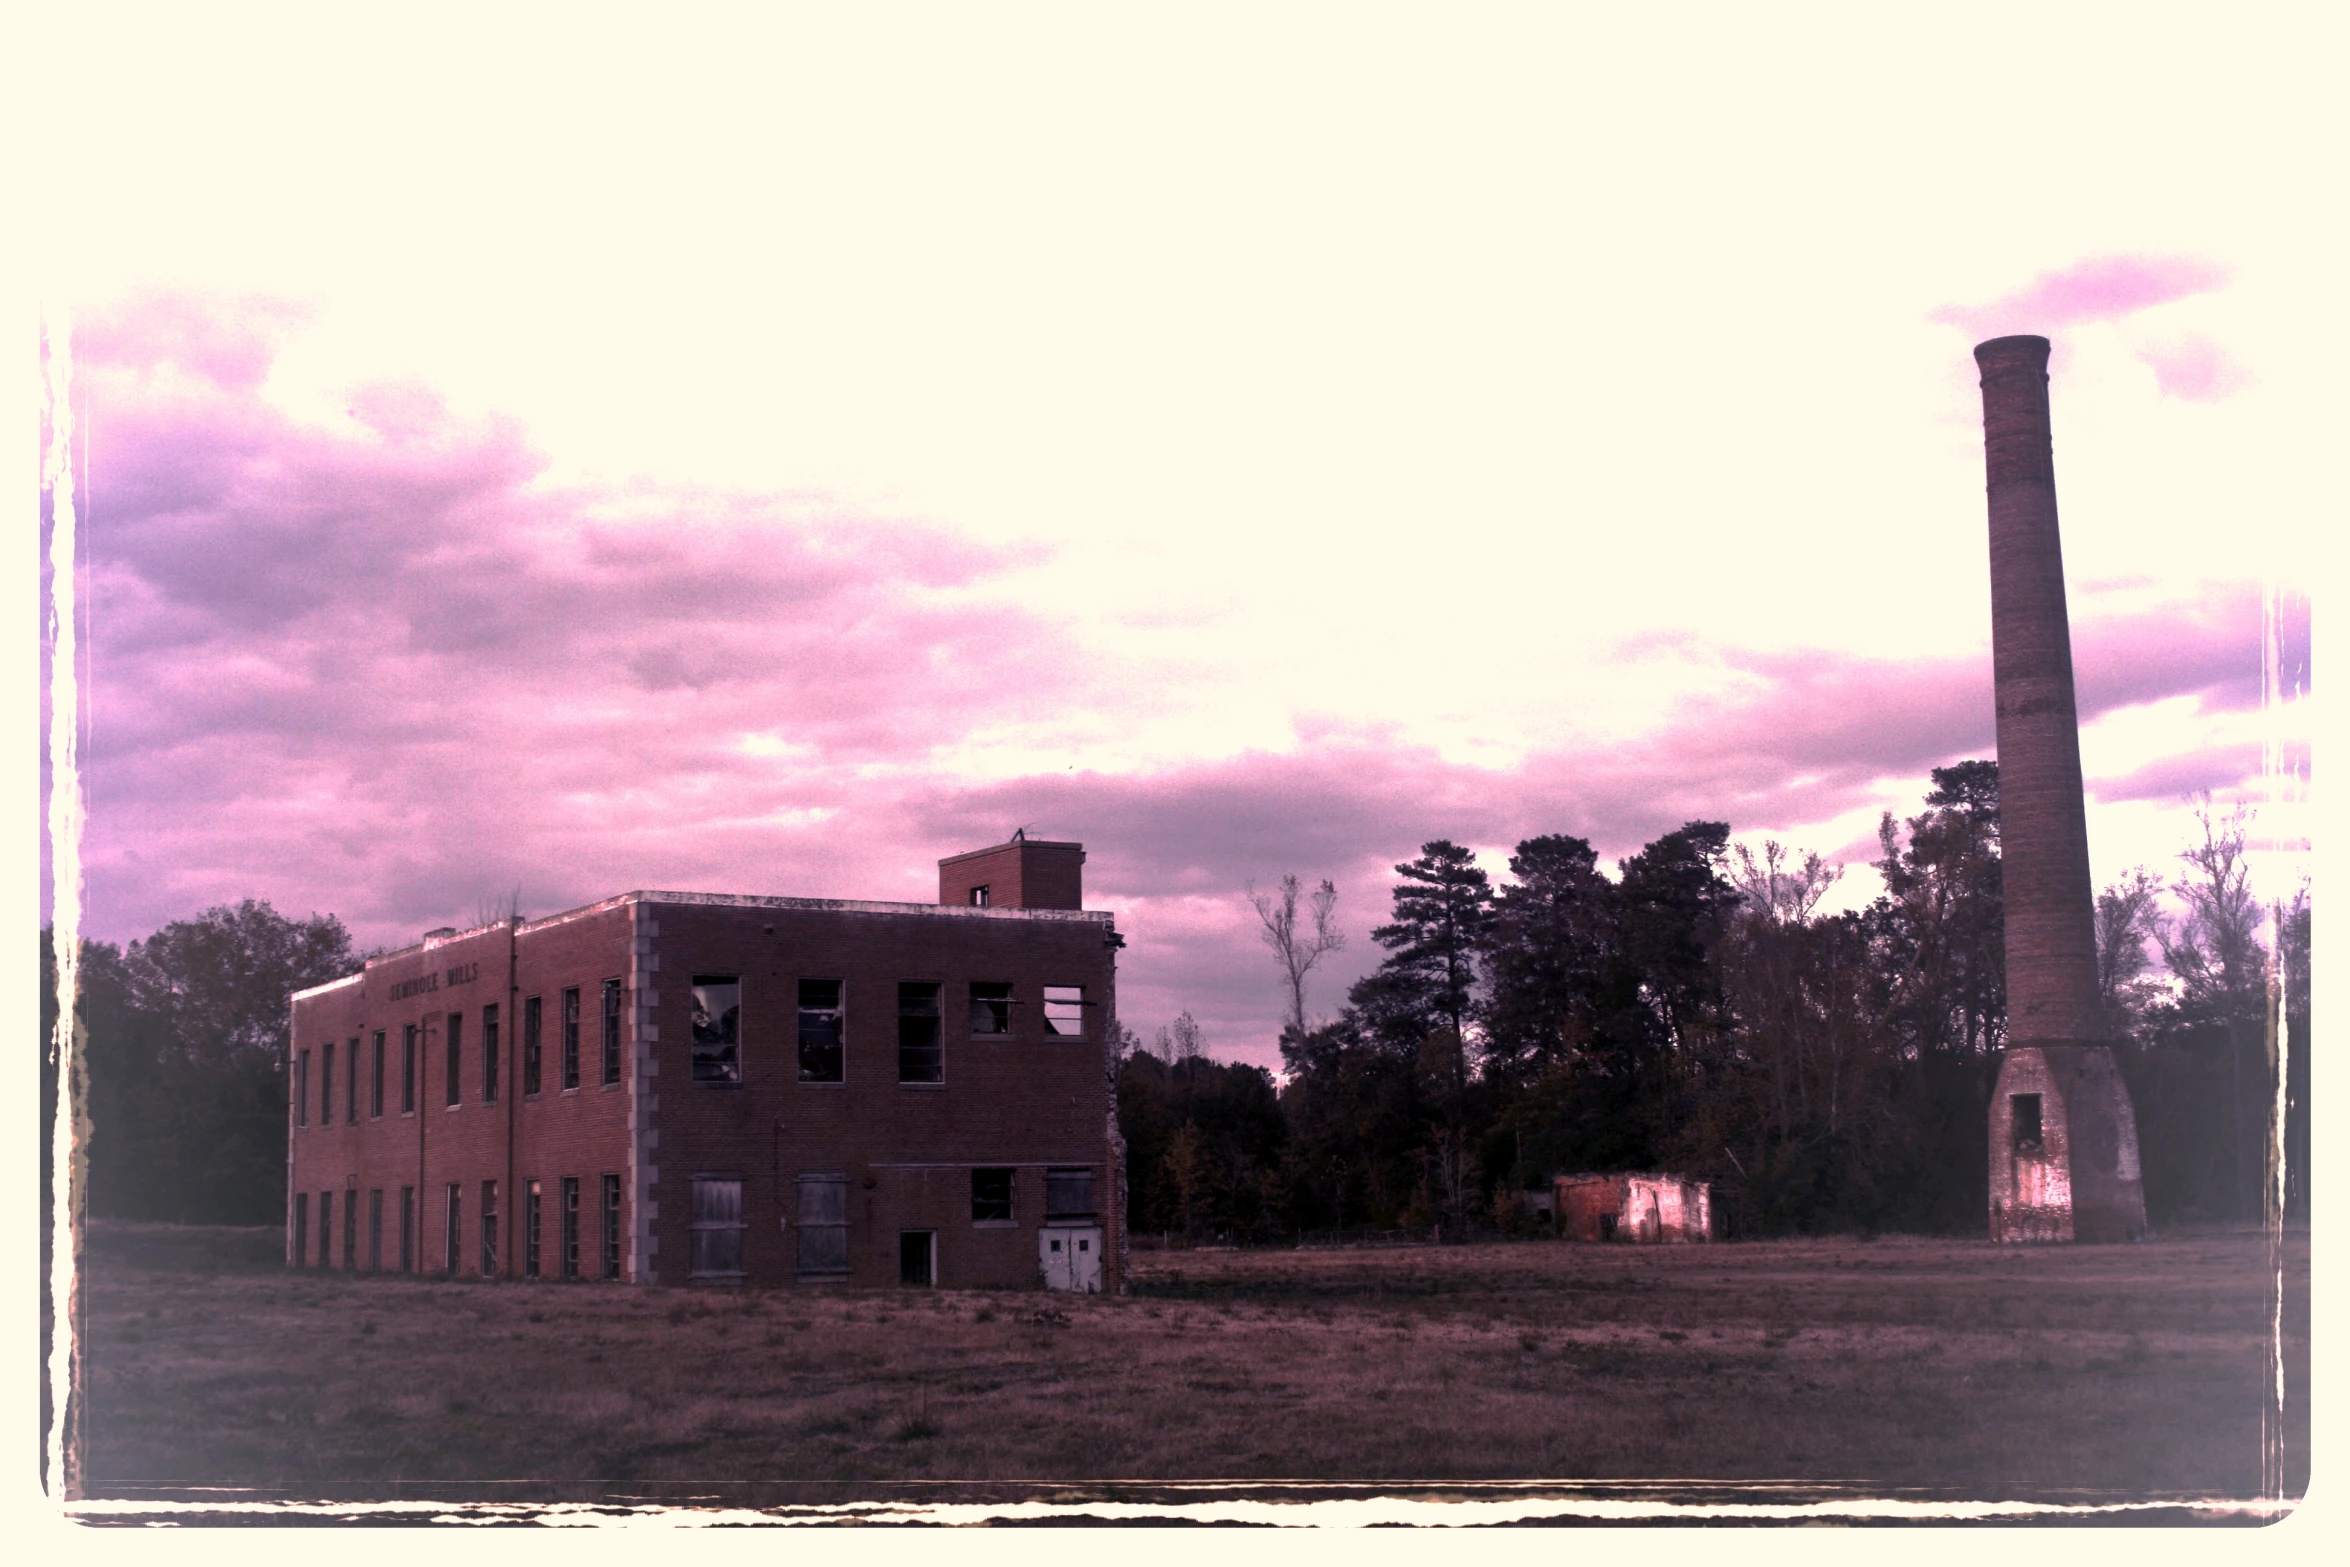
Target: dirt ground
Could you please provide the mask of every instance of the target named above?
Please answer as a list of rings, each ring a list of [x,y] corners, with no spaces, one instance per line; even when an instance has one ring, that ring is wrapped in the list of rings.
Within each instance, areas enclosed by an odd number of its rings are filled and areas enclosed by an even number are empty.
[[[1981,1242],[1892,1238],[1641,1248],[1541,1242],[1367,1250],[1136,1253],[1136,1292],[1125,1298],[955,1291],[801,1292],[466,1281],[282,1269],[276,1232],[100,1224],[87,1250],[88,1491],[98,1497],[156,1487],[253,1487],[349,1497],[496,1480],[515,1498],[652,1483],[817,1484],[844,1496],[911,1481],[1659,1479],[1829,1481],[1973,1496],[2255,1496],[2261,1489],[2262,1390],[2268,1374],[2269,1241],[2258,1233],[2204,1234],[2109,1247],[1996,1248]],[[2286,1240],[2287,1496],[2308,1477],[2308,1240]]]

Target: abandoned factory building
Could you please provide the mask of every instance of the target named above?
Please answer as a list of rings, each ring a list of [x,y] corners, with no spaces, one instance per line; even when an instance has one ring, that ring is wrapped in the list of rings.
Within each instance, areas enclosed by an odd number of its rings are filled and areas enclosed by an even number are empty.
[[[1116,1291],[1123,1282],[1122,1154],[1107,1067],[1118,937],[1108,913],[1081,909],[1081,846],[1016,838],[941,862],[937,905],[637,891],[540,919],[437,932],[349,977],[293,996],[286,1248],[294,1264],[449,1274],[679,1283],[1024,1286]]]

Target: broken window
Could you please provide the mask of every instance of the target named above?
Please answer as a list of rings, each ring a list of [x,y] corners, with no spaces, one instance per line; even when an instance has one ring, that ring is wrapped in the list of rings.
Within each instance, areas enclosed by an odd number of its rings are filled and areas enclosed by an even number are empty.
[[[293,1213],[292,1261],[298,1266],[307,1263],[309,1200],[307,1193],[299,1193],[294,1196]]]
[[[359,1117],[360,1041],[357,1037],[348,1040],[346,1083],[346,1123],[355,1125]],[[327,1050],[331,1054],[331,1044]]]
[[[334,1082],[335,1050],[331,1043],[320,1049],[321,1074],[320,1121],[321,1126],[332,1125],[334,1120]]]
[[[444,1266],[446,1274],[454,1276],[460,1271],[461,1254],[462,1186],[451,1182],[446,1189],[445,1255]]]
[[[404,1042],[401,1110],[404,1115],[415,1110],[418,1034],[418,1025],[405,1025],[403,1032]]]
[[[1082,986],[1047,986],[1043,990],[1044,1031],[1050,1036],[1083,1037],[1085,1032],[1084,1019],[1084,995]]]
[[[801,979],[798,984],[798,1079],[804,1083],[840,1083],[844,1075],[842,982],[836,979]]]
[[[696,975],[691,981],[691,1079],[696,1082],[735,1083],[741,1081],[740,1040],[740,985],[738,976]]]
[[[416,1218],[415,1187],[403,1186],[400,1190],[398,1221],[399,1225],[398,1258],[399,1271],[406,1273],[414,1271],[415,1262],[414,1251],[415,1222]]]
[[[621,1081],[621,980],[608,978],[602,984],[601,1008],[602,1028],[602,1083],[608,1086]]]
[[[580,1201],[579,1180],[575,1177],[561,1178],[559,1190],[561,1237],[561,1276],[567,1280],[580,1277]]]
[[[2012,1150],[2016,1156],[2039,1157],[2043,1152],[2042,1097],[2038,1094],[2020,1094],[2010,1096]]]
[[[1046,1221],[1094,1217],[1093,1172],[1089,1169],[1051,1169],[1046,1173]]]
[[[1009,1168],[983,1169],[972,1170],[972,1221],[979,1224],[1007,1223],[1013,1220],[1014,1171]]]
[[[486,1180],[481,1184],[480,1229],[480,1275],[486,1278],[496,1276],[499,1270],[497,1235],[497,1184],[495,1180]]]
[[[942,985],[929,982],[900,982],[899,987],[899,1082],[904,1083],[943,1083],[943,1061],[941,999]]]
[[[368,1196],[368,1267],[370,1271],[381,1271],[382,1265],[383,1191],[379,1188],[370,1188]]]
[[[370,1101],[370,1115],[379,1118],[384,1114],[385,1094],[386,1033],[382,1030],[375,1030],[372,1035],[372,1067]]]
[[[539,996],[525,998],[522,1019],[522,1086],[526,1099],[538,1095],[541,1085],[541,1058],[542,1002]]]
[[[562,991],[562,1087],[568,1090],[580,1087],[580,1048],[581,996],[578,988],[572,987]]]
[[[848,1272],[847,1222],[848,1202],[848,1177],[844,1174],[801,1174],[797,1181],[797,1271],[804,1275],[840,1275]]]
[[[309,1120],[308,1092],[307,1088],[311,1051],[302,1049],[297,1056],[294,1097],[296,1112],[296,1125],[306,1127]]]
[[[1010,1032],[1013,988],[1009,982],[973,982],[970,988],[970,1028],[973,1035],[1002,1035]]]
[[[991,906],[991,890],[989,885],[983,884],[970,888],[969,899],[971,906],[980,907]]]
[[[524,1237],[524,1276],[533,1280],[541,1276],[541,1183],[533,1178],[524,1183],[525,1205],[523,1219]]]
[[[693,1176],[691,1184],[691,1275],[697,1277],[736,1276],[741,1275],[744,1225],[742,1196],[743,1181],[737,1176]]]
[[[602,1278],[617,1280],[620,1276],[621,1248],[621,1176],[615,1172],[602,1176]]]
[[[452,1107],[461,1102],[461,1046],[463,1019],[462,1013],[451,1013],[446,1016],[446,1043],[445,1102]]]
[[[499,1019],[497,1005],[488,1005],[483,1008],[482,1032],[483,1044],[483,1099],[485,1103],[496,1103],[499,1090]]]

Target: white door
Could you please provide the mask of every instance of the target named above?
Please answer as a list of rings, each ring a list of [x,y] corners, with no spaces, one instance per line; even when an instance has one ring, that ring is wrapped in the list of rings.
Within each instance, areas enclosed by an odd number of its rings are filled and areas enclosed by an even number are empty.
[[[1040,1271],[1047,1289],[1091,1293],[1100,1293],[1102,1274],[1101,1262],[1102,1234],[1100,1228],[1047,1228],[1039,1231]]]

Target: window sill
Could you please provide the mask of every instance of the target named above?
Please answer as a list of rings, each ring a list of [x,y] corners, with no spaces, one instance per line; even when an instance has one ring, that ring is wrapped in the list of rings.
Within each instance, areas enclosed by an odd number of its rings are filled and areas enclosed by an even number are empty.
[[[1021,1227],[1017,1220],[1008,1219],[1004,1220],[972,1220],[972,1228],[983,1230],[1015,1230]]]
[[[801,1089],[825,1091],[842,1091],[846,1086],[844,1079],[822,1080],[814,1080],[802,1079],[797,1081],[795,1086]]]
[[[897,1084],[898,1088],[925,1091],[942,1091],[947,1085],[942,1081],[908,1081],[902,1080]]]
[[[689,1081],[689,1086],[695,1089],[739,1090],[745,1086],[741,1080],[705,1079],[694,1079]]]

